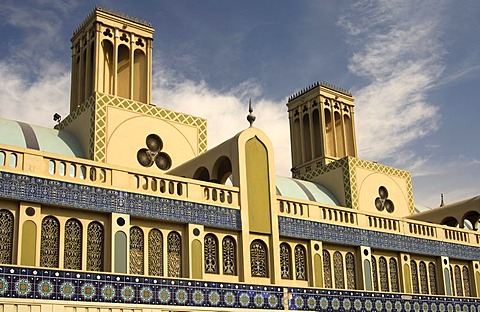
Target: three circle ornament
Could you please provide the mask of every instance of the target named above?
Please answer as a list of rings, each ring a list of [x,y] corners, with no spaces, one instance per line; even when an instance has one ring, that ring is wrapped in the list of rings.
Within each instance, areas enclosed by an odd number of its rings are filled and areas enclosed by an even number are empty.
[[[170,156],[166,153],[162,151],[163,147],[163,142],[159,136],[155,134],[149,134],[146,139],[146,148],[142,148],[138,150],[137,155],[137,160],[142,166],[147,167],[151,167],[155,163],[159,169],[164,171],[170,169],[172,162]]]
[[[378,190],[379,197],[378,195],[375,200],[375,206],[379,212],[385,210],[391,214],[394,210],[394,204],[388,197],[388,191],[386,187],[382,186],[380,186]]]

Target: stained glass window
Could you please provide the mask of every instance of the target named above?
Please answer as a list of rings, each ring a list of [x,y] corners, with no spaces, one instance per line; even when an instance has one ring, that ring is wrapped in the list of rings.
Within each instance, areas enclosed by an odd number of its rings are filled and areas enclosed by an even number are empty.
[[[139,226],[134,226],[130,228],[130,274],[144,274],[144,236],[143,231]]]
[[[205,272],[208,273],[212,273],[217,274],[219,273],[218,264],[218,241],[215,235],[211,234],[207,234],[204,238],[204,244]]]
[[[413,293],[417,293],[416,294],[420,293],[419,284],[418,274],[416,261],[412,260],[411,260],[410,264],[411,268],[412,280]]]
[[[291,251],[290,246],[286,243],[281,243],[280,246],[280,260],[281,278],[284,279],[291,279]]]
[[[399,282],[398,275],[397,260],[393,257],[389,259],[390,278],[391,284],[391,291],[394,292],[399,292]]]
[[[182,242],[180,234],[177,232],[173,231],[168,234],[167,239],[167,258],[168,264],[167,268],[168,272],[168,276],[173,277],[181,277],[182,267]]]
[[[0,263],[5,264],[12,264],[13,245],[14,227],[14,217],[12,213],[8,210],[2,209],[0,212]]]
[[[436,279],[436,268],[434,262],[429,262],[429,268],[428,266],[429,274],[429,280],[430,290],[430,294],[436,295],[437,294]]]
[[[295,250],[295,259],[296,279],[299,280],[307,280],[306,259],[306,251],[303,245],[296,245]]]
[[[160,230],[156,229],[150,229],[148,236],[148,259],[149,275],[159,276],[163,276],[163,236]]]
[[[332,283],[331,264],[330,254],[327,250],[323,250],[323,261],[324,281],[324,287],[327,288],[332,288]]]
[[[47,216],[42,220],[41,239],[40,262],[40,266],[45,267],[53,267],[57,268],[59,265],[59,242],[60,228],[59,221],[55,217],[51,216]]]
[[[223,273],[229,275],[236,275],[236,244],[234,238],[230,236],[225,236],[222,242],[223,269]]]
[[[264,242],[260,240],[254,240],[251,245],[250,248],[251,272],[252,277],[268,277],[267,268],[267,251],[266,246]]]
[[[87,271],[103,271],[103,261],[104,239],[104,229],[102,224],[98,222],[94,221],[88,225],[87,232]]]
[[[345,287],[344,274],[344,269],[343,258],[342,254],[338,251],[336,251],[333,256],[334,271],[335,287],[336,288],[344,289]]]
[[[82,225],[80,221],[72,218],[66,221],[65,225],[64,252],[64,268],[69,269],[82,270]]]
[[[349,252],[348,252],[345,257],[346,266],[347,280],[347,288],[350,289],[356,289],[355,265],[355,258],[353,253]]]
[[[389,290],[389,282],[388,273],[387,262],[385,258],[384,257],[380,257],[378,261],[379,272],[380,280],[380,285],[381,291],[385,291],[388,292]]]

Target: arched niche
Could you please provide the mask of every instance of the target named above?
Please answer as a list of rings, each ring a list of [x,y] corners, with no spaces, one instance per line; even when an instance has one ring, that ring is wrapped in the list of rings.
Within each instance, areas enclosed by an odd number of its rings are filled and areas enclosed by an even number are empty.
[[[216,182],[224,185],[227,180],[232,174],[232,167],[230,159],[226,156],[220,156],[222,157],[218,158],[214,165],[212,172],[212,177],[210,178]]]

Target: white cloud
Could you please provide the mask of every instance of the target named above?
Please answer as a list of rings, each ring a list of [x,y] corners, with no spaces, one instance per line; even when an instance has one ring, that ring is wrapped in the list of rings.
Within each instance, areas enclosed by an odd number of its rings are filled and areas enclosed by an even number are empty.
[[[357,131],[361,157],[378,161],[390,161],[394,164],[405,164],[404,159],[406,145],[437,129],[439,114],[436,106],[426,100],[429,89],[437,81],[443,70],[443,48],[438,39],[441,7],[438,3],[430,2],[417,3],[401,1],[359,1],[354,4],[351,12],[339,19],[339,24],[345,27],[350,36],[349,40],[358,50],[350,58],[348,67],[353,74],[366,78],[368,82],[367,86],[354,90],[356,97]],[[424,161],[420,158],[414,161],[415,154],[409,150],[409,157],[416,165],[407,169],[417,168]]]
[[[246,117],[248,113],[248,101],[251,96],[252,104],[256,118],[254,126],[265,132],[273,143],[275,150],[276,173],[285,176],[290,176],[291,163],[290,158],[289,131],[288,119],[285,105],[286,101],[276,102],[263,97],[261,87],[253,80],[248,80],[228,91],[219,91],[212,89],[203,81],[198,82],[186,79],[180,79],[173,72],[161,67],[161,64],[155,64],[156,71],[153,78],[153,103],[159,106],[201,117],[207,118],[208,147],[211,148],[232,137],[239,132],[249,127]]]

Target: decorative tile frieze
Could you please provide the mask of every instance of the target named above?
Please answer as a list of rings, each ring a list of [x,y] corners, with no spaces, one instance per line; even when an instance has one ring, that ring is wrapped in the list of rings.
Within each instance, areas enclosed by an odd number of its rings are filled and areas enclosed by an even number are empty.
[[[279,216],[279,231],[280,235],[296,238],[342,244],[357,246],[368,246],[374,248],[428,255],[453,257],[457,259],[476,260],[480,260],[480,248],[471,246],[440,241],[396,234],[386,233],[359,228],[347,227],[319,222],[285,217]]]
[[[129,192],[53,180],[11,173],[0,172],[0,197],[17,200],[27,201],[50,205],[63,206],[110,213],[112,212],[128,214],[135,216],[186,223],[193,223],[220,228],[241,230],[240,210],[179,200],[159,197]]]
[[[264,309],[283,310],[284,296],[283,288],[268,286],[226,283],[173,279],[167,279],[160,277],[152,277],[125,275],[95,274],[82,272],[13,267],[0,267],[0,298],[15,298],[57,300],[81,302],[104,302],[130,304],[145,304],[171,306],[183,306],[213,308]]]
[[[0,266],[0,298],[17,299],[18,304],[23,300],[39,299],[55,301],[120,303],[126,305],[147,304],[159,306],[172,306],[196,308],[233,309],[244,310],[249,309],[280,310],[329,311],[471,311],[480,311],[480,299],[455,297],[356,291],[310,288],[289,288],[270,286],[212,282],[154,277],[108,274],[97,274],[71,271],[38,269],[7,266]]]

